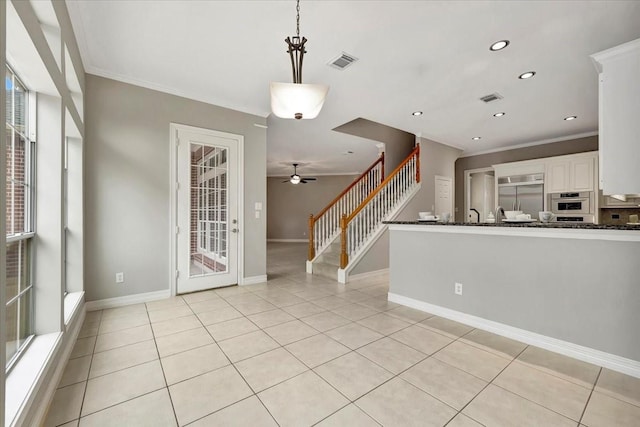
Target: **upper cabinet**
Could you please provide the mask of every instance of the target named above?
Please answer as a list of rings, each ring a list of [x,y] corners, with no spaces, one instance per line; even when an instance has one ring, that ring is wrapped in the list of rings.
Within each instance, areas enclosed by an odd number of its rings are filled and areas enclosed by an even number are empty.
[[[598,152],[590,152],[579,154],[554,157],[547,159],[546,166],[546,193],[594,191],[596,183],[595,165],[598,157]]]
[[[599,150],[600,154],[599,185],[605,195],[618,194],[640,193],[640,54],[640,39],[591,55],[599,74]]]

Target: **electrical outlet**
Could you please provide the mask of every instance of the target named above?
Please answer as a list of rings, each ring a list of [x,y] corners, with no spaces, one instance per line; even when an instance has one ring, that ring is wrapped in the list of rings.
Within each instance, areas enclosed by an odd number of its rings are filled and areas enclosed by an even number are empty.
[[[122,272],[118,272],[120,273],[116,273],[116,283],[124,283],[124,273]]]
[[[460,283],[455,282],[454,291],[456,295],[462,295],[463,291],[463,285]]]

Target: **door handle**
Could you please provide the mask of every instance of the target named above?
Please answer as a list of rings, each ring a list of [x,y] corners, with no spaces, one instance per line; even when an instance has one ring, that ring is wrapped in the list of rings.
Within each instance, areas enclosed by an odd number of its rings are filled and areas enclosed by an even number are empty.
[[[233,228],[232,230],[231,228],[231,232],[236,233],[240,232],[239,231],[237,228]]]

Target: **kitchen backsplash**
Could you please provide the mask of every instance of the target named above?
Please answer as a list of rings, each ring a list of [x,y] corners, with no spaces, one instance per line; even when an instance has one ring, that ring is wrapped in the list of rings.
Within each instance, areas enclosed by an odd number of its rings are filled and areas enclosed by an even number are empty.
[[[612,224],[617,225],[626,224],[629,220],[629,215],[633,214],[640,215],[640,207],[631,209],[627,208],[615,209],[616,208],[602,209],[600,211],[600,224]],[[617,214],[617,218],[615,217]]]

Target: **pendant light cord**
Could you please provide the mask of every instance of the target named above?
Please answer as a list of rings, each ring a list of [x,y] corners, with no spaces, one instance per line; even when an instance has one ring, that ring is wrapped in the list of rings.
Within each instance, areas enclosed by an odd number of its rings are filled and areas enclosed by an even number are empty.
[[[299,36],[300,30],[299,32],[300,20],[300,0],[297,0],[297,4],[296,8],[297,14],[296,18],[297,24],[297,28],[296,33],[299,38]]]

